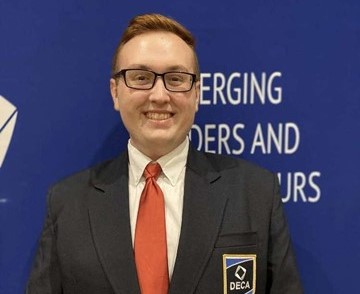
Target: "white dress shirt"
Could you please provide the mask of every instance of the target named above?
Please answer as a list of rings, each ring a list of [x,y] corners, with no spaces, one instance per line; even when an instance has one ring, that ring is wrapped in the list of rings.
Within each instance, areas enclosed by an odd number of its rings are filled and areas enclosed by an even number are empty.
[[[169,278],[171,279],[175,263],[179,241],[182,218],[185,174],[185,169],[189,146],[189,141],[187,137],[177,148],[157,160],[163,170],[157,181],[164,195],[165,205],[165,217],[166,227],[167,247]],[[145,180],[143,172],[148,163],[153,161],[134,147],[129,139],[128,145],[129,163],[129,204],[130,220],[133,248],[134,246],[135,230],[138,210],[141,194],[145,185]]]

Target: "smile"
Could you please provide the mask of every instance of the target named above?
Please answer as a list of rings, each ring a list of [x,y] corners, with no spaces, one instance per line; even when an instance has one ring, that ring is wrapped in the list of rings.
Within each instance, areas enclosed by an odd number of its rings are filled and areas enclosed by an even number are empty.
[[[148,119],[155,120],[164,120],[168,119],[174,115],[170,113],[166,113],[150,112],[146,112],[145,115]]]

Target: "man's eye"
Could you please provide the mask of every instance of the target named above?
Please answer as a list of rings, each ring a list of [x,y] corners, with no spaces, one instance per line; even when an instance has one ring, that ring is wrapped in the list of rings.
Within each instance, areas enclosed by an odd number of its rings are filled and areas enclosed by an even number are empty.
[[[172,76],[168,76],[167,80],[170,82],[175,83],[179,83],[184,82],[184,77],[181,75],[170,75]]]
[[[142,74],[136,74],[132,76],[131,77],[131,81],[139,85],[143,85],[148,84],[152,82],[152,77],[150,75]]]
[[[149,80],[149,77],[142,75],[138,75],[134,77],[134,80],[141,81]]]

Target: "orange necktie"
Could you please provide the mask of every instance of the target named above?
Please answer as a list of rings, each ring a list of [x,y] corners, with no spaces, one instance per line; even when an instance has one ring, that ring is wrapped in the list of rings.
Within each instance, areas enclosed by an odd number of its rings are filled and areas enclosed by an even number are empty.
[[[141,196],[138,212],[135,235],[135,259],[139,283],[142,294],[168,294],[169,282],[167,256],[166,229],[165,224],[165,213],[164,196],[156,181],[162,169],[158,163],[152,162],[147,165],[144,171],[146,182],[144,189]]]

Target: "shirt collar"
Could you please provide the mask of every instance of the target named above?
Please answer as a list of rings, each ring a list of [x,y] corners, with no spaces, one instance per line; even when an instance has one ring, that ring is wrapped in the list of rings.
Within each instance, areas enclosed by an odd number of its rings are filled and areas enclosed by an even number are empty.
[[[189,146],[189,140],[187,136],[186,139],[177,147],[169,153],[159,158],[156,162],[158,162],[162,168],[162,172],[164,175],[170,182],[172,186],[175,186],[183,169],[185,168]],[[142,153],[132,145],[129,138],[128,144],[129,164],[129,169],[133,176],[135,183],[133,184],[138,185],[142,177],[144,170],[148,163],[152,161],[151,159]]]

